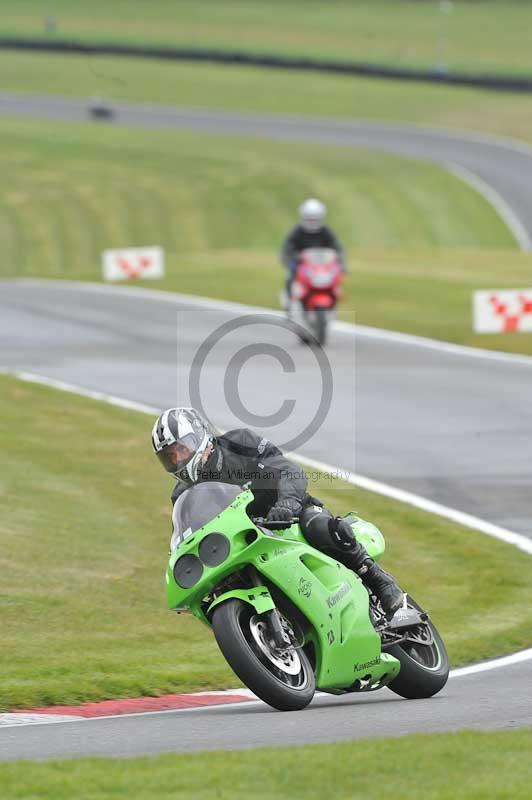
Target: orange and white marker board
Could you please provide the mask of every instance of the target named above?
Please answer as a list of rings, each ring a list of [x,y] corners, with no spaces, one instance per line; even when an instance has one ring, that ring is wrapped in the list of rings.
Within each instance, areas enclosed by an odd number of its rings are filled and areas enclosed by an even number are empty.
[[[516,289],[514,290],[499,290],[477,291],[473,293],[473,330],[478,333],[527,332],[532,332],[532,289]]]
[[[164,277],[164,254],[161,247],[148,247],[105,250],[102,255],[102,267],[103,279],[107,281],[114,281],[136,279],[158,279]]]

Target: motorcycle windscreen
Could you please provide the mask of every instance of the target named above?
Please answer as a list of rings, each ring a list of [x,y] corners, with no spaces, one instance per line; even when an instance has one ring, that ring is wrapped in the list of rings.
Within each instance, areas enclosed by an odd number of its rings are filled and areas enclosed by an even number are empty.
[[[335,250],[330,248],[308,248],[301,252],[306,260],[320,266],[328,265],[336,261],[337,257],[337,254]]]
[[[172,552],[186,537],[205,525],[226,509],[243,490],[242,487],[218,482],[204,482],[191,487],[180,495],[174,506],[172,515],[173,531],[170,546]]]

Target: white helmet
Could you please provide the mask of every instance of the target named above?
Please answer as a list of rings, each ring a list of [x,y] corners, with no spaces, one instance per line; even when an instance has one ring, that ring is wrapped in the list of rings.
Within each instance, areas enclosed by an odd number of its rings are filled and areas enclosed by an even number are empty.
[[[160,415],[153,426],[152,435],[152,442],[154,450],[164,469],[180,481],[189,485],[196,482],[203,463],[203,457],[215,436],[215,432],[211,424],[193,408],[170,408]]]
[[[299,213],[301,226],[308,232],[315,232],[321,229],[324,224],[326,213],[326,206],[320,201],[314,198],[306,199],[299,208]]]

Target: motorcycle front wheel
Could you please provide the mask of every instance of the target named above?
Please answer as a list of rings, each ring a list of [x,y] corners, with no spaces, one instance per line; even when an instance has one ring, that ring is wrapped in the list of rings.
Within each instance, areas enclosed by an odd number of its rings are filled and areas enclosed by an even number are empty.
[[[400,672],[396,678],[388,684],[388,688],[404,698],[413,699],[428,698],[439,692],[447,683],[450,666],[445,645],[433,622],[429,619],[408,632],[407,638],[401,643],[388,648],[387,652],[397,658],[401,664]],[[421,607],[408,595],[408,606],[422,612]]]
[[[230,599],[214,609],[211,622],[216,641],[228,664],[247,687],[266,703],[281,711],[299,710],[305,708],[312,700],[315,690],[315,681],[312,666],[303,650],[289,647],[281,651],[272,647],[268,629],[267,618],[263,615],[258,615],[252,606],[238,599]]]
[[[327,309],[320,307],[314,308],[314,320],[315,338],[320,346],[324,346],[326,342],[327,336],[328,314]]]

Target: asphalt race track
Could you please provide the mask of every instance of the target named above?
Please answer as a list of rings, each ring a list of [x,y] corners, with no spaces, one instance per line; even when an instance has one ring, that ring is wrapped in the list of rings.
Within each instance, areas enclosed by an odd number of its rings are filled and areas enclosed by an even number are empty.
[[[328,416],[310,440],[290,449],[346,470],[355,471],[531,536],[532,434],[532,359],[494,361],[344,333],[335,333],[327,352],[333,376],[333,398]],[[0,281],[0,338],[3,343],[0,367],[21,369],[144,403],[159,408],[190,403],[187,377],[199,346],[220,324],[242,317],[233,311],[185,304],[170,295],[156,296],[117,288],[41,281]],[[253,413],[272,414],[286,397],[297,402],[286,422],[264,430],[273,441],[289,446],[292,435],[303,430],[318,408],[323,378],[314,355],[283,328],[257,322],[220,337],[201,371],[200,393],[206,413],[224,429],[245,424],[261,426],[231,413],[224,396],[226,366],[234,355],[251,342],[278,346],[291,358],[295,372],[287,375],[276,359],[266,354],[250,358],[239,374],[239,391],[244,405]]]
[[[213,749],[236,749],[265,746],[279,746],[306,743],[320,743],[371,737],[400,736],[414,731],[439,732],[464,728],[490,729],[531,726],[532,706],[529,690],[532,667],[524,665],[463,678],[452,678],[440,694],[428,700],[405,701],[386,689],[370,694],[318,697],[304,712],[290,713],[277,712],[260,702],[207,709],[156,713],[51,724],[20,726],[0,729],[0,761],[18,758],[41,759],[84,756],[134,756],[168,752],[184,752]]]
[[[330,412],[317,430],[294,447],[301,454],[393,484],[530,536],[532,465],[530,457],[532,359],[488,359],[335,330],[327,352],[334,377]],[[299,345],[289,332],[265,320],[253,320],[222,336],[216,327],[239,317],[233,309],[204,307],[174,298],[93,286],[42,282],[0,281],[0,368],[32,372],[162,408],[189,400],[188,374],[200,344],[213,332],[214,346],[197,377],[200,395],[206,411],[224,428],[239,422],[230,388],[237,385],[244,407],[266,416],[279,407],[282,397],[294,400],[294,414],[267,431],[273,440],[288,444],[296,424],[305,427],[319,405],[322,375],[312,351]],[[528,726],[532,723],[531,661],[505,668],[452,679],[440,696],[428,701],[404,701],[389,692],[340,698],[319,697],[303,714],[278,714],[258,704],[2,729],[0,733],[0,759],[61,757],[85,754],[120,755],[216,748],[327,741],[471,727],[488,728]],[[356,137],[357,129],[375,145],[379,129],[382,147],[393,150],[462,164],[493,185],[532,236],[531,154],[503,145],[425,131],[331,123],[267,122],[252,117],[261,135],[284,136],[297,136],[344,144],[367,144]],[[171,121],[152,119],[153,124],[182,124],[215,132],[246,133],[235,116],[199,114],[191,120],[176,110]],[[227,384],[226,365],[242,348],[252,344],[259,347],[243,365],[235,362]],[[127,119],[128,124],[150,124],[150,112],[140,110],[141,119]],[[76,117],[74,102],[62,107],[64,119]],[[49,115],[47,99],[28,113]],[[290,359],[288,366],[276,362],[281,351]],[[147,448],[151,421],[147,417]]]

